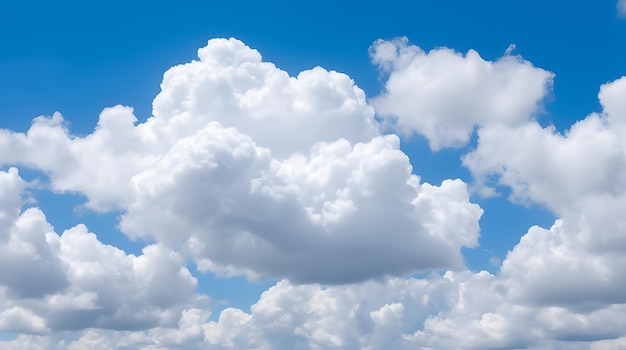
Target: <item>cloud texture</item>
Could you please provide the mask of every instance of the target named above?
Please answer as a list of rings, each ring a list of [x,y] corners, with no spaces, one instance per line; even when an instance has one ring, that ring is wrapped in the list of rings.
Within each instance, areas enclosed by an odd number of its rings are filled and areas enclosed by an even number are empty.
[[[0,217],[13,217],[0,248],[0,262],[4,267],[0,273],[1,296],[0,332],[19,332],[39,334],[64,330],[73,330],[94,327],[106,329],[139,329],[175,323],[179,314],[195,297],[196,280],[185,267],[180,255],[157,245],[146,246],[141,256],[127,255],[121,250],[98,241],[97,237],[81,224],[67,230],[61,235],[57,234],[38,208],[27,208],[19,216],[21,191],[25,184],[14,167],[7,172],[0,172],[0,184],[19,191],[3,191]]]
[[[484,61],[475,50],[463,55],[445,47],[426,52],[402,39],[376,41],[369,51],[386,76],[385,91],[370,102],[347,75],[317,67],[291,77],[236,39],[214,39],[198,51],[199,60],[168,69],[153,104],[153,117],[139,124],[130,107],[119,106],[103,109],[93,134],[73,136],[60,113],[35,118],[26,134],[0,129],[0,224],[0,264],[9,267],[0,271],[0,331],[21,333],[15,340],[0,341],[1,348],[88,349],[92,348],[371,349],[461,348],[614,349],[626,345],[626,304],[624,271],[626,179],[626,77],[603,85],[598,96],[604,110],[587,116],[562,134],[535,121],[555,76],[508,52],[495,62]],[[466,271],[460,249],[479,246],[481,207],[471,202],[467,183],[453,178],[438,184],[423,183],[413,171],[399,136],[417,134],[426,138],[433,150],[466,145],[475,131],[478,141],[462,161],[473,177],[472,187],[484,195],[511,190],[511,201],[539,204],[559,217],[550,228],[530,227],[508,254],[497,273]],[[43,173],[51,191],[79,193],[87,198],[86,207],[97,212],[121,211],[119,227],[129,237],[149,242],[138,257],[103,243],[81,223],[58,234],[40,210],[25,199],[30,185],[20,177],[17,166]],[[186,265],[193,261],[200,272],[226,277],[243,275],[251,280],[278,279],[249,310],[227,308],[211,318],[212,298],[196,292],[197,279]],[[437,269],[421,279],[409,275]]]
[[[493,123],[515,125],[531,118],[541,110],[541,102],[551,88],[553,74],[534,66],[520,57],[511,55],[512,45],[503,57],[494,62],[486,61],[473,49],[464,55],[447,48],[439,48],[426,52],[416,46],[408,44],[407,38],[400,38],[392,41],[377,40],[370,49],[371,60],[379,66],[388,77],[385,83],[385,91],[372,100],[378,115],[403,135],[419,134],[425,137],[433,150],[449,147],[456,147],[466,145],[475,127]]]
[[[399,150],[399,138],[394,135],[379,135],[373,109],[366,103],[364,94],[346,75],[317,68],[290,77],[270,63],[262,62],[259,53],[236,40],[215,39],[198,51],[199,60],[166,71],[161,92],[154,101],[154,116],[138,126],[130,108],[119,106],[103,110],[94,133],[81,138],[70,134],[60,114],[36,118],[26,134],[3,132],[2,142],[7,150],[3,162],[29,165],[48,173],[54,190],[82,192],[89,200],[86,206],[101,211],[117,208],[125,211],[119,226],[129,236],[162,242],[174,249],[184,248],[202,270],[229,276],[243,273],[251,278],[276,277],[301,282],[343,283],[388,275],[400,275],[431,268],[462,268],[461,246],[476,246],[482,209],[470,202],[465,183],[452,179],[438,186],[422,184],[412,172],[407,156]]]

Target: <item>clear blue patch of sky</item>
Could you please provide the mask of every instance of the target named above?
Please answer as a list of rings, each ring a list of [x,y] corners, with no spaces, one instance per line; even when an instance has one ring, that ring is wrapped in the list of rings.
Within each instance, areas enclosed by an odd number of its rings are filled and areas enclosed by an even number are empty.
[[[19,333],[7,333],[9,332],[4,333],[0,332],[0,341],[10,341],[14,340],[18,337]]]
[[[271,279],[255,282],[249,281],[243,276],[225,278],[217,277],[212,273],[199,273],[194,263],[189,263],[188,268],[198,280],[197,292],[209,295],[213,300],[214,304],[211,310],[212,313],[210,319],[216,321],[219,317],[220,312],[227,308],[237,308],[250,313],[250,307],[259,300],[261,293],[265,291],[275,284],[277,280]]]

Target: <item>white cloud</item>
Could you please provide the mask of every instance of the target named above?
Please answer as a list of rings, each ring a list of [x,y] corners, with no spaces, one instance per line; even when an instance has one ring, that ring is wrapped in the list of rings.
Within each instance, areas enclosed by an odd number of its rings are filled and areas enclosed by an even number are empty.
[[[27,165],[48,173],[53,190],[85,193],[93,210],[123,209],[120,227],[130,236],[156,240],[137,257],[102,243],[82,224],[57,234],[38,208],[21,209],[25,184],[15,169],[0,172],[0,265],[12,267],[0,270],[0,331],[31,333],[0,343],[1,348],[88,349],[255,348],[355,349],[620,348],[626,319],[624,239],[626,104],[626,77],[602,86],[599,96],[604,112],[590,115],[562,135],[532,121],[554,76],[509,53],[495,62],[484,61],[473,50],[464,56],[444,48],[425,53],[401,40],[374,43],[372,58],[390,74],[386,93],[373,102],[388,121],[395,120],[401,131],[423,133],[434,149],[465,144],[474,127],[478,127],[478,147],[463,159],[479,186],[511,187],[514,199],[543,204],[560,217],[551,228],[531,227],[503,261],[499,273],[457,271],[420,278],[388,277],[434,267],[462,267],[461,247],[477,246],[482,209],[470,202],[465,182],[447,179],[438,186],[419,182],[395,135],[381,135],[362,91],[347,76],[318,68],[290,77],[237,40],[213,40],[199,52],[200,60],[169,69],[154,104],[154,117],[137,125],[131,108],[118,106],[103,111],[96,131],[84,137],[71,136],[60,114],[37,118],[26,135],[0,130],[0,164]],[[195,294],[196,280],[184,265],[191,258],[201,269],[228,276],[243,274],[253,278],[274,277],[285,278],[263,293],[250,310],[228,308],[210,321],[207,297]],[[411,103],[390,105],[399,97]]]
[[[36,333],[90,327],[121,329],[140,329],[175,323],[182,309],[194,302],[196,281],[185,267],[181,256],[159,245],[145,246],[142,256],[126,255],[122,250],[102,243],[82,224],[65,231],[62,235],[56,234],[41,211],[36,208],[28,208],[11,222],[6,222],[10,236],[0,244],[0,264],[6,268],[0,269],[0,331]],[[11,190],[2,192],[2,205],[0,217],[10,217],[21,208],[21,193]],[[23,188],[23,182],[14,168],[7,172],[0,171],[0,183],[13,183],[17,189]]]
[[[3,332],[13,332],[42,333],[46,330],[46,321],[31,311],[21,307],[15,306],[0,312],[0,330]]]
[[[65,348],[65,344],[61,341],[56,341],[53,337],[47,336],[34,336],[23,334],[19,334],[17,338],[13,340],[7,341],[0,341],[0,345],[2,349],[11,350],[33,349],[34,350],[59,350]]]
[[[551,89],[553,74],[538,68],[518,56],[512,56],[509,51],[495,62],[484,61],[474,49],[463,55],[447,48],[437,48],[427,53],[417,46],[409,45],[406,37],[391,41],[377,40],[370,49],[373,62],[379,65],[388,76],[383,94],[374,98],[372,102],[378,115],[383,117],[386,123],[394,129],[406,135],[417,133],[427,138],[433,150],[449,147],[463,146],[468,142],[471,134],[476,126],[492,123],[503,123],[507,125],[516,125],[534,116],[542,107],[542,100]]]
[[[518,127],[492,126],[482,128],[478,131],[479,139],[478,148],[464,157],[464,163],[472,172],[476,178],[478,187],[488,184],[493,175],[497,175],[497,184],[511,187],[513,199],[524,201],[530,200],[546,205],[555,212],[559,212],[562,208],[589,196],[604,194],[620,194],[626,189],[626,159],[619,137],[606,127],[607,120],[597,115],[592,115],[577,123],[564,135],[559,134],[551,127],[543,128],[536,123],[528,123]]]
[[[510,289],[495,276],[488,273],[449,272],[442,276],[435,275],[422,279],[388,279],[341,286],[297,285],[282,280],[262,294],[259,300],[247,311],[231,308],[224,309],[216,321],[207,321],[208,315],[194,308],[183,313],[178,328],[165,329],[161,328],[141,332],[88,330],[78,339],[70,344],[70,348],[86,348],[95,342],[114,348],[120,344],[140,348],[174,348],[178,347],[216,349],[328,349],[332,348],[351,349],[410,349],[421,348],[454,349],[522,348],[535,349],[585,349],[609,345],[606,340],[615,337],[624,327],[623,316],[626,311],[622,305],[613,305],[590,311],[574,311],[561,307],[538,306],[507,299]]]
[[[124,209],[121,230],[134,237],[154,238],[176,249],[185,243],[201,269],[228,275],[244,273],[251,277],[288,277],[294,281],[342,283],[390,274],[401,275],[428,268],[462,268],[461,246],[477,246],[481,208],[470,203],[465,184],[459,180],[444,181],[440,187],[419,183],[395,135],[380,136],[372,107],[367,104],[363,91],[346,75],[317,67],[292,77],[270,63],[262,62],[260,54],[234,39],[214,39],[197,52],[200,60],[171,68],[166,73],[150,119],[138,126],[130,108],[120,106],[104,109],[94,133],[78,138],[69,133],[60,114],[35,119],[27,134],[3,132],[0,141],[7,151],[0,151],[0,163],[24,163],[49,173],[53,190],[85,193],[90,208],[99,211]]]
[[[0,130],[0,164],[24,164],[42,170],[50,175],[52,188],[57,191],[81,192],[89,198],[87,206],[97,211],[124,209],[128,203],[129,181],[131,177],[152,164],[180,139],[190,136],[210,122],[216,121],[227,127],[235,127],[241,132],[251,136],[261,146],[271,148],[275,157],[284,157],[300,151],[305,152],[318,141],[334,141],[342,137],[352,142],[367,141],[379,133],[373,109],[367,104],[364,93],[347,75],[317,67],[292,77],[269,62],[262,62],[260,54],[234,39],[214,39],[197,52],[201,60],[173,67],[165,73],[160,93],[153,102],[153,117],[146,122],[135,126],[136,118],[129,107],[116,106],[104,109],[94,132],[84,137],[71,135],[61,114],[36,118],[26,134]]]
[[[537,122],[529,122],[517,127],[492,125],[481,128],[478,132],[478,147],[464,157],[463,162],[471,171],[476,180],[477,186],[499,185],[511,187],[513,199],[536,202],[545,205],[559,215],[575,208],[586,210],[593,209],[587,205],[595,200],[607,200],[608,204],[612,198],[622,198],[626,193],[626,145],[622,139],[625,135],[626,105],[619,97],[626,93],[626,77],[601,86],[599,97],[604,109],[602,114],[591,114],[575,124],[563,134],[558,133],[553,127],[542,128]]]
[[[56,344],[58,349],[75,349],[119,347],[168,349],[173,348],[250,348],[261,349],[280,348],[307,349],[311,348],[378,349],[393,347],[399,349],[429,348],[446,349],[522,348],[545,349],[578,348],[575,342],[582,341],[580,348],[605,348],[618,342],[602,340],[618,337],[623,330],[626,310],[620,300],[622,289],[612,287],[609,292],[590,281],[597,275],[580,269],[598,256],[570,256],[562,244],[547,245],[538,243],[556,234],[562,236],[570,234],[553,227],[552,232],[541,232],[535,227],[524,238],[504,262],[502,273],[494,276],[488,273],[449,272],[442,276],[435,274],[423,279],[391,278],[341,286],[297,285],[282,280],[264,293],[249,312],[230,308],[223,311],[217,321],[207,321],[209,313],[198,309],[189,309],[179,314],[178,327],[158,327],[145,331],[126,331],[86,330],[77,341],[60,343],[56,337],[21,337],[12,343],[2,344],[4,348],[11,348],[11,344]],[[550,268],[550,262],[560,259],[572,265],[572,269],[555,269],[565,272],[534,281],[525,277]],[[519,295],[531,291],[553,296],[552,300]],[[593,303],[581,303],[563,298],[574,293],[573,298],[580,297]],[[614,274],[623,271],[623,267],[615,265]],[[618,299],[607,298],[607,293],[613,293]],[[568,270],[576,274],[569,277]]]
[[[2,194],[4,204],[11,204],[0,209],[0,217],[12,218],[4,222],[10,236],[0,246],[0,265],[12,267],[0,270],[0,284],[7,287],[7,293],[18,298],[39,298],[52,293],[58,292],[67,287],[68,282],[60,261],[47,237],[47,233],[51,232],[52,228],[43,218],[43,214],[36,209],[28,210],[20,215],[21,199],[24,183],[14,167],[7,172],[0,171],[0,178],[5,183],[9,182],[16,187]]]
[[[549,231],[535,226],[525,234],[518,245],[509,253],[502,266],[501,276],[511,288],[512,293],[510,297],[517,300],[530,301],[539,305],[552,305],[570,307],[575,310],[582,309],[594,310],[608,305],[626,303],[626,299],[622,292],[626,285],[626,280],[621,273],[626,266],[626,259],[618,253],[626,244],[626,240],[617,237],[613,239],[611,251],[597,249],[589,239],[602,240],[608,239],[589,218],[583,213],[579,221],[570,217],[557,221]],[[606,236],[613,235],[614,232],[608,231]],[[616,226],[625,224],[622,219]]]
[[[59,192],[80,192],[87,196],[89,200],[87,207],[99,211],[121,208],[128,199],[128,182],[131,176],[153,161],[156,156],[147,143],[142,141],[142,135],[133,125],[136,120],[131,108],[117,106],[104,109],[94,132],[86,137],[76,137],[71,135],[61,114],[56,113],[51,117],[39,117],[34,119],[30,128],[26,134],[4,131],[0,133],[0,144],[4,145],[0,154],[0,164],[21,164],[41,170],[49,175],[52,189]]]
[[[0,192],[3,196],[0,196],[0,243],[6,243],[10,237],[10,229],[12,225],[19,216],[20,212],[21,198],[25,185],[24,181],[19,176],[16,168],[12,168],[7,172],[0,172]]]
[[[184,137],[201,128],[211,121],[216,121],[226,127],[234,127],[241,132],[252,137],[259,146],[271,148],[275,156],[288,156],[297,151],[307,152],[310,146],[320,141],[329,142],[344,138],[352,142],[367,141],[378,133],[373,109],[367,104],[364,93],[347,75],[319,67],[302,72],[296,77],[292,77],[269,62],[262,62],[260,54],[236,39],[211,39],[207,46],[198,50],[199,61],[173,67],[165,73],[160,92],[153,102],[154,119],[146,125],[160,140]]]
[[[622,211],[626,204],[626,149],[623,141],[626,106],[619,97],[626,93],[626,79],[622,78],[601,87],[599,95],[604,111],[600,114],[592,114],[575,124],[564,134],[559,134],[552,127],[544,128],[533,122],[516,127],[487,126],[480,130],[478,148],[464,158],[464,162],[471,170],[480,185],[494,183],[512,188],[512,198],[544,204],[560,217],[550,229],[532,227],[509,253],[503,262],[499,278],[508,289],[508,302],[535,305],[546,337],[565,340],[586,339],[590,341],[622,336],[623,325],[609,322],[616,327],[605,326],[604,319],[624,319],[626,299],[623,294],[626,283],[622,273],[626,267],[626,261],[621,253],[626,246],[626,239],[623,234],[626,224]]]
[[[301,282],[345,283],[388,274],[399,275],[426,268],[461,267],[459,248],[463,246],[475,246],[479,233],[478,220],[483,212],[477,205],[471,204],[464,183],[459,180],[445,181],[440,187],[419,183],[419,179],[413,175],[406,155],[399,150],[399,142],[396,136],[379,137],[353,146],[346,140],[316,144],[309,157],[297,154],[282,161],[272,160],[269,150],[257,147],[249,137],[212,123],[189,138],[181,139],[155,166],[133,178],[136,200],[121,220],[121,230],[140,237],[147,235],[174,245],[188,241],[189,248],[201,268],[224,274],[246,273],[251,277],[262,276],[285,277]]]
[[[222,311],[217,321],[209,321],[197,310],[189,310],[181,319],[178,329],[156,329],[146,332],[115,332],[95,330],[87,332],[72,345],[87,344],[95,339],[109,339],[108,345],[114,348],[116,344],[130,344],[145,348],[173,348],[185,343],[186,348],[221,349],[328,349],[332,348],[351,349],[380,349],[392,347],[396,349],[435,348],[459,348],[459,343],[464,346],[481,348],[478,344],[489,344],[486,339],[467,343],[462,337],[454,337],[443,342],[435,337],[429,338],[421,331],[423,322],[439,311],[449,313],[454,305],[461,303],[478,308],[491,307],[489,296],[492,290],[489,286],[494,277],[486,273],[474,274],[465,272],[460,274],[447,273],[445,277],[434,275],[424,280],[395,278],[327,288],[316,285],[295,285],[286,281],[281,281],[264,293],[249,312],[231,308]],[[181,334],[194,334],[187,339],[196,341],[184,343],[179,342]],[[200,338],[196,337],[200,329]]]

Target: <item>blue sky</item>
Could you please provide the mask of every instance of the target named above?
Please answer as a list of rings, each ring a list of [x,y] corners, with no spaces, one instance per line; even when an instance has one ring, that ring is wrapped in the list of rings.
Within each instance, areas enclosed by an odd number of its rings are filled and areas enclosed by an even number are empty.
[[[626,317],[621,253],[626,245],[626,224],[620,213],[626,198],[624,193],[626,96],[626,24],[622,1],[481,1],[356,3],[232,2],[178,1],[85,3],[7,2],[0,4],[0,198],[2,263],[0,317],[3,347],[118,348],[125,342],[137,349],[160,343],[165,348],[507,348],[619,348],[626,345],[625,324],[597,328],[594,324]],[[39,274],[59,282],[50,288],[36,282]]]

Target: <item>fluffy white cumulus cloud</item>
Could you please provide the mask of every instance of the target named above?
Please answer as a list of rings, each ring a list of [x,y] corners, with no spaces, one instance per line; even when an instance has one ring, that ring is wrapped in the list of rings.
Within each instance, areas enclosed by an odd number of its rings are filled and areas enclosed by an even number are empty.
[[[130,107],[117,106],[103,110],[94,133],[81,137],[71,135],[61,114],[36,118],[27,133],[1,132],[0,164],[25,164],[49,174],[52,190],[83,193],[88,199],[87,206],[97,211],[124,210],[120,228],[130,236],[152,239],[190,254],[201,269],[224,275],[245,274],[251,277],[287,277],[294,281],[343,283],[386,275],[401,275],[428,268],[463,268],[460,247],[476,247],[482,210],[470,202],[466,185],[460,180],[446,180],[439,186],[423,183],[412,172],[407,156],[399,148],[399,140],[396,135],[380,136],[373,109],[363,93],[347,75],[317,67],[292,77],[269,62],[263,62],[259,53],[235,39],[214,39],[198,51],[199,60],[171,68],[165,73],[161,89],[153,104],[153,116],[139,125]]]
[[[165,73],[161,91],[154,101],[153,116],[146,122],[135,126],[137,119],[132,112],[132,108],[119,106],[104,109],[94,132],[84,137],[71,135],[61,114],[34,119],[31,127],[26,134],[0,130],[0,164],[25,164],[44,171],[50,175],[52,188],[57,191],[81,192],[89,198],[87,206],[96,210],[124,209],[128,203],[129,181],[131,177],[152,164],[180,139],[192,135],[207,124],[216,121],[227,127],[234,127],[253,138],[261,146],[271,148],[275,157],[284,157],[298,151],[306,151],[314,144],[321,141],[335,141],[341,137],[353,142],[367,141],[378,134],[378,125],[374,118],[374,109],[367,104],[364,93],[347,75],[317,67],[292,77],[269,62],[263,62],[259,53],[235,39],[214,39],[198,51],[200,60],[173,67]]]
[[[468,142],[474,127],[490,123],[502,123],[506,125],[515,125],[531,118],[542,109],[542,100],[551,89],[553,74],[534,66],[520,57],[510,54],[511,47],[504,56],[493,62],[484,60],[476,51],[470,50],[464,55],[447,48],[439,48],[426,52],[414,45],[409,45],[406,37],[389,41],[377,40],[370,49],[371,58],[388,76],[383,93],[372,100],[378,115],[384,118],[385,122],[395,130],[406,135],[417,133],[428,139],[431,149],[436,150],[447,147],[463,146]]]
[[[576,123],[563,134],[550,127],[542,127],[530,118],[512,123],[491,120],[479,123],[477,148],[464,157],[464,162],[476,179],[475,186],[486,193],[493,193],[489,185],[509,187],[512,200],[537,203],[546,207],[560,217],[550,229],[532,227],[508,254],[491,286],[498,292],[489,298],[500,307],[483,309],[484,314],[466,319],[457,314],[446,314],[424,321],[424,329],[449,330],[449,336],[436,335],[434,340],[457,339],[466,333],[464,344],[469,344],[466,339],[481,339],[487,342],[476,347],[524,347],[526,343],[541,348],[558,347],[562,343],[569,347],[580,341],[581,348],[619,348],[620,340],[610,341],[601,339],[618,338],[623,335],[623,322],[608,321],[612,319],[623,320],[626,302],[622,292],[626,286],[622,271],[626,268],[622,253],[626,245],[623,210],[626,205],[626,146],[624,142],[626,110],[623,97],[626,93],[626,77],[601,86],[599,96],[603,109]],[[506,333],[510,324],[516,324],[517,333]],[[382,57],[393,57],[393,50],[387,48]],[[486,325],[499,333],[483,333]]]
[[[102,243],[83,225],[75,226],[58,236],[38,208],[29,208],[20,213],[22,192],[12,190],[23,188],[25,184],[15,169],[6,172],[0,171],[0,183],[11,183],[13,187],[9,191],[1,190],[2,205],[0,216],[6,218],[13,217],[12,221],[5,222],[8,236],[0,245],[0,263],[3,267],[0,271],[0,332],[44,333],[54,331],[80,329],[87,327],[118,329],[143,329],[177,322],[179,313],[195,298],[196,280],[185,267],[180,255],[157,245],[145,247],[141,256],[127,255],[122,250]]]
[[[618,339],[625,324],[622,320],[626,310],[623,305],[616,304],[594,310],[573,311],[560,306],[539,306],[523,302],[517,302],[508,295],[513,290],[497,277],[486,272],[475,273],[465,272],[435,275],[421,279],[411,278],[406,279],[394,278],[340,286],[323,287],[315,284],[295,285],[285,280],[279,282],[264,293],[248,312],[234,308],[226,308],[215,321],[208,320],[210,314],[196,308],[183,311],[176,327],[170,328],[159,327],[145,331],[86,330],[75,335],[75,340],[58,341],[55,337],[21,337],[11,342],[0,343],[7,348],[17,348],[22,344],[32,344],[35,338],[39,343],[56,344],[49,349],[84,349],[96,346],[103,349],[124,347],[144,349],[381,349],[511,349],[516,348],[539,349],[617,349],[622,340]]]
[[[604,109],[601,114],[594,113],[579,121],[563,134],[559,133],[551,126],[543,128],[537,122],[531,122],[515,127],[492,125],[481,128],[478,132],[478,147],[464,157],[463,162],[469,168],[476,179],[477,186],[501,185],[511,188],[513,199],[541,203],[560,215],[576,208],[586,211],[593,208],[588,205],[595,200],[606,199],[608,206],[612,199],[624,197],[626,189],[626,146],[624,142],[626,119],[626,105],[620,97],[626,93],[626,77],[601,86],[599,97]]]
[[[510,290],[509,297],[511,302],[530,303],[539,307],[551,336],[564,339],[604,339],[622,335],[620,328],[596,326],[596,318],[613,316],[622,319],[626,300],[623,293],[626,283],[622,272],[626,266],[622,252],[626,247],[624,209],[626,205],[626,149],[623,141],[626,106],[620,96],[626,95],[626,77],[601,86],[599,95],[603,108],[603,113],[595,113],[578,122],[562,135],[550,127],[543,128],[533,121],[518,127],[487,126],[479,131],[478,148],[464,158],[464,162],[474,174],[478,183],[511,187],[513,198],[545,205],[560,217],[550,229],[532,227],[509,253],[503,262],[499,278]],[[563,315],[577,315],[575,319],[566,320]]]
[[[36,118],[26,134],[0,130],[0,165],[26,166],[47,173],[51,190],[85,194],[88,207],[96,211],[121,210],[120,229],[129,236],[150,242],[137,257],[103,243],[81,223],[57,235],[39,208],[23,208],[23,195],[28,186],[14,168],[0,172],[0,266],[12,266],[0,270],[0,332],[22,332],[15,340],[0,341],[2,349],[335,349],[511,349],[618,349],[625,345],[626,307],[624,270],[626,186],[626,77],[601,86],[599,97],[604,111],[590,115],[562,133],[532,121],[550,87],[553,75],[508,52],[494,63],[483,60],[474,50],[462,55],[445,48],[426,53],[402,39],[375,42],[371,58],[389,74],[385,92],[372,101],[384,122],[401,132],[423,134],[435,149],[464,145],[477,127],[478,144],[462,161],[474,176],[476,189],[492,194],[499,187],[511,188],[512,200],[542,204],[560,218],[549,228],[531,227],[508,253],[497,273],[463,271],[462,247],[477,247],[482,208],[470,202],[467,185],[461,180],[446,180],[437,185],[421,183],[401,149],[398,135],[383,135],[364,94],[348,76],[317,67],[292,77],[237,40],[216,39],[198,51],[199,60],[172,68],[166,73],[150,119],[139,124],[130,107],[117,106],[103,110],[95,131],[85,136],[72,136],[61,114]],[[196,280],[185,266],[190,260],[203,271],[225,276],[245,275],[252,279],[271,277],[281,279],[248,309],[227,308],[211,319],[208,297],[196,294]],[[420,278],[401,276],[432,267],[457,269]]]
[[[490,285],[494,277],[486,272],[475,274],[465,272],[458,274],[448,273],[444,276],[434,275],[425,279],[405,279],[391,278],[380,281],[369,281],[351,285],[324,287],[315,284],[295,285],[285,280],[279,282],[264,293],[248,312],[232,308],[223,310],[216,321],[207,321],[208,315],[197,309],[191,309],[184,311],[176,329],[156,328],[150,331],[132,332],[89,330],[82,333],[76,341],[57,344],[58,349],[83,349],[95,344],[103,348],[115,348],[122,344],[131,347],[165,349],[183,345],[187,348],[226,349],[380,349],[392,347],[396,349],[410,349],[427,347],[442,348],[459,348],[458,344],[463,344],[467,348],[478,348],[489,343],[492,329],[486,328],[479,338],[470,339],[441,328],[434,324],[433,314],[449,315],[453,313],[471,314],[496,307],[491,297],[493,290]],[[4,346],[32,343],[34,337],[22,337]],[[54,344],[53,340],[46,338],[47,344]],[[438,339],[438,334],[447,339]]]
[[[612,246],[596,248],[597,243],[590,241],[594,239],[605,240],[598,228],[593,226],[593,222],[584,217],[577,221],[567,217],[558,221],[548,230],[538,227],[533,227],[522,238],[519,244],[509,253],[502,266],[501,277],[512,289],[511,298],[535,303],[539,305],[550,305],[566,307],[576,310],[595,310],[613,304],[626,304],[626,298],[622,292],[626,286],[626,281],[622,272],[626,265],[626,260],[620,252],[624,249],[626,241],[623,237],[611,240]],[[608,231],[606,236],[614,235],[616,231]],[[618,225],[624,225],[622,220]]]
[[[154,157],[158,156],[153,149],[153,145],[141,138],[146,136],[134,127],[136,118],[129,107],[116,106],[112,108],[105,108],[100,115],[99,122],[93,133],[83,137],[71,135],[61,114],[57,113],[50,117],[41,116],[34,119],[27,133],[17,133],[6,130],[0,130],[0,164],[18,164],[44,171],[50,178],[51,189],[58,192],[78,192],[87,196],[89,208],[99,211],[122,208],[128,200],[128,184],[130,177],[152,162]]]
[[[252,137],[260,146],[271,148],[274,155],[281,157],[290,155],[297,151],[307,152],[312,145],[321,141],[331,142],[343,137],[352,142],[367,141],[378,134],[373,108],[367,104],[364,93],[347,75],[318,67],[299,73],[297,77],[292,77],[269,62],[263,62],[260,53],[231,38],[210,40],[207,46],[198,50],[199,60],[172,68],[165,73],[160,92],[153,102],[153,118],[147,125],[160,140],[177,139],[203,127],[207,122],[216,121],[227,127],[234,127],[241,132]]]
[[[19,176],[16,168],[12,168],[7,172],[0,172],[0,193],[3,193],[0,197],[0,243],[6,243],[10,238],[10,229],[12,225],[19,216],[22,198],[21,197],[25,187],[25,183]]]
[[[389,274],[405,274],[418,269],[444,267],[463,267],[458,251],[461,246],[476,246],[479,233],[478,221],[483,210],[470,202],[465,184],[459,180],[447,180],[439,187],[421,183],[412,173],[407,156],[398,149],[399,141],[396,136],[377,137],[366,143],[351,144],[344,139],[331,143],[318,143],[307,157],[299,153],[281,161],[271,159],[269,150],[257,147],[250,137],[212,123],[192,136],[181,140],[153,167],[133,178],[136,202],[132,203],[121,221],[122,230],[136,236],[148,235],[174,244],[186,242],[201,269],[212,270],[222,274],[247,273],[250,277],[261,276],[287,277],[300,282],[344,283]]]

